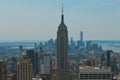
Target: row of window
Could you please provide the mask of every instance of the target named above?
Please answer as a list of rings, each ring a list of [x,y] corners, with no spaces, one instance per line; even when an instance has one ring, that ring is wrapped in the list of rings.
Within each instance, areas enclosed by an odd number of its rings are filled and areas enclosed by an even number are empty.
[[[80,74],[80,79],[111,79],[111,75],[109,74]]]

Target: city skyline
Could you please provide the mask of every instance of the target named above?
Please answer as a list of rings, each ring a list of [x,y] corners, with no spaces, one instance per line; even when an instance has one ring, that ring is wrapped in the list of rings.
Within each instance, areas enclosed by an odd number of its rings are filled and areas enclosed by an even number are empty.
[[[73,36],[75,40],[79,40],[79,37],[81,29],[82,28],[85,40],[120,40],[120,38],[118,34],[120,33],[119,30],[120,23],[118,22],[120,19],[120,9],[119,11],[120,5],[120,1],[118,0],[93,0],[77,0],[73,2],[72,0],[52,0],[50,1],[46,0],[42,1],[36,0],[37,1],[29,0],[25,0],[27,1],[22,0],[18,1],[14,0],[7,0],[3,1],[0,1],[0,11],[1,9],[0,18],[0,40],[47,40],[51,38],[55,39],[56,37],[56,33],[58,25],[60,21],[61,11],[61,7],[62,3],[64,4],[64,8],[65,22],[68,27],[69,34],[69,38]]]

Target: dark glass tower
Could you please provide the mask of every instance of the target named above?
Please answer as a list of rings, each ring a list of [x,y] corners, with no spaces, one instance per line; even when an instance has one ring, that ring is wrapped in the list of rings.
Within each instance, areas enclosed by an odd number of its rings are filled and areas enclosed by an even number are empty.
[[[61,19],[61,23],[58,27],[57,36],[57,80],[69,80],[68,77],[69,79],[68,72],[69,74],[68,69],[68,34],[67,27],[64,23],[64,19],[63,10],[62,11]]]
[[[110,57],[111,51],[109,50],[107,50],[107,67],[110,67]]]

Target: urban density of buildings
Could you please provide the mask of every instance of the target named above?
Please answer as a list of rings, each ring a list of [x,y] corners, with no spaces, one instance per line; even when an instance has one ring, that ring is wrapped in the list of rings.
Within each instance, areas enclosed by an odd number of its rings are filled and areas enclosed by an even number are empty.
[[[80,34],[80,40],[76,41],[72,38],[69,41],[68,33],[69,35],[69,31],[67,30],[67,26],[65,25],[64,18],[63,10],[62,8],[61,22],[58,28],[56,40],[50,39],[49,41],[45,42],[29,42],[31,41],[26,42],[22,42],[0,43],[0,80],[120,80],[120,73],[119,75],[120,69],[120,64],[119,59],[120,55],[111,50],[105,50],[99,45],[98,44],[91,41],[84,41],[83,38],[83,32],[81,29]]]

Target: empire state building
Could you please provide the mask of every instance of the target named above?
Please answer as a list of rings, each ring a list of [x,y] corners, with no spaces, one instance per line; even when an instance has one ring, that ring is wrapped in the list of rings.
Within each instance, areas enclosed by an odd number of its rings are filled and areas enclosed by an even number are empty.
[[[69,75],[68,68],[68,34],[67,27],[64,23],[64,19],[63,10],[62,8],[61,22],[59,26],[58,25],[57,38],[57,80],[69,80],[68,77],[69,79],[68,73]]]

